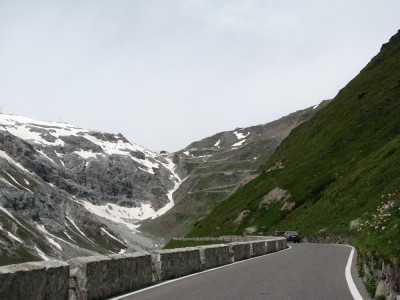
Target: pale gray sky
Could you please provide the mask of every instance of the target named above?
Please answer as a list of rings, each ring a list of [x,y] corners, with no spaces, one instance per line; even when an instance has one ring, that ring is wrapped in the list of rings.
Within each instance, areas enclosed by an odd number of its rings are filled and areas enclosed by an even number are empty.
[[[172,152],[184,148],[190,143],[222,131],[266,123],[290,113],[316,104],[325,99],[334,97],[340,89],[360,71],[400,27],[400,0],[303,0],[280,1],[264,0],[100,0],[87,1],[69,0],[30,1],[0,0],[0,108],[2,112],[48,121],[62,121],[88,129],[124,134],[130,141],[154,151],[167,150]]]

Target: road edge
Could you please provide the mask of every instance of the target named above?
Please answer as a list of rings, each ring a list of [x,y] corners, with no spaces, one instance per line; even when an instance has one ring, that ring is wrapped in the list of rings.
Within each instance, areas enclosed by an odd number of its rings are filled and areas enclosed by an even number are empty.
[[[351,250],[347,263],[345,270],[345,277],[350,291],[354,299],[355,300],[363,300],[363,298],[357,288],[356,284],[355,284],[351,274],[351,269],[353,260],[354,252],[355,254],[355,249],[353,246],[347,245],[347,246],[351,248]]]
[[[291,250],[292,247],[288,245],[285,249],[278,251],[258,256],[228,264],[213,268],[205,270],[177,278],[169,280],[153,285],[144,288],[111,298],[109,299],[112,300],[116,300],[123,299],[130,296],[161,286],[177,281],[187,278],[199,275],[203,273],[211,272],[219,269],[229,267],[233,265],[257,259],[263,257],[280,253],[290,250]],[[361,300],[363,300],[362,297]]]

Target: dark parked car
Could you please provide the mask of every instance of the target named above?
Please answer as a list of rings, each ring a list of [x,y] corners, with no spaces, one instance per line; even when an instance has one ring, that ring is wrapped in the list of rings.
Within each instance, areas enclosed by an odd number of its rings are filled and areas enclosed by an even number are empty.
[[[285,232],[286,231],[275,231],[274,236],[277,237],[283,237]]]
[[[286,241],[292,241],[296,243],[300,243],[301,239],[301,237],[297,231],[287,231],[284,233],[284,237],[288,240]]]

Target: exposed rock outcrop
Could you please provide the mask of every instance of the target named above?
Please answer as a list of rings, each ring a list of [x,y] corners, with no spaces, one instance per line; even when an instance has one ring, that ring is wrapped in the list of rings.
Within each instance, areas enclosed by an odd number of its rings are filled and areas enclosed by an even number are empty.
[[[156,216],[160,208],[172,205],[172,193],[179,181],[179,177],[173,172],[173,163],[168,159],[129,142],[121,135],[88,131],[68,124],[42,122],[15,116],[0,114],[0,257],[0,263],[6,263],[49,258],[68,259],[72,257],[97,253],[117,253],[121,251],[152,249],[156,241],[139,233],[136,228],[139,221]]]

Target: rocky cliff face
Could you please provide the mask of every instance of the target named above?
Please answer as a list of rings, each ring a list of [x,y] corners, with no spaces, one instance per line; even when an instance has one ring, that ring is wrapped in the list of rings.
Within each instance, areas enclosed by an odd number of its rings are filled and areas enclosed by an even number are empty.
[[[75,256],[95,253],[105,253],[154,248],[154,240],[143,235],[136,229],[140,220],[157,216],[173,205],[172,193],[179,183],[179,178],[173,171],[174,164],[169,160],[130,142],[121,135],[88,131],[74,126],[58,123],[42,122],[15,116],[0,114],[0,264],[54,257],[61,259],[68,259]]]
[[[270,157],[278,146],[289,134],[291,130],[310,118],[321,108],[325,106],[328,101],[323,101],[320,105],[296,112],[270,123],[219,133],[191,144],[186,148],[171,155],[174,162],[177,166],[176,171],[184,181],[182,183],[174,194],[175,206],[165,214],[157,219],[146,221],[139,229],[167,238],[185,235],[194,224],[209,213],[216,205],[227,197],[240,186],[257,175],[257,168]]]

